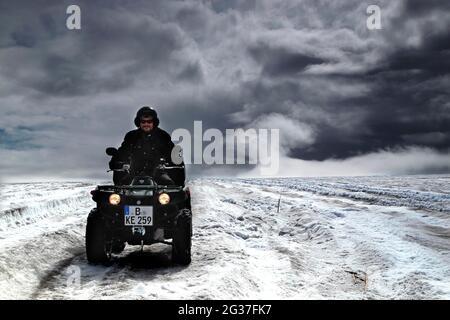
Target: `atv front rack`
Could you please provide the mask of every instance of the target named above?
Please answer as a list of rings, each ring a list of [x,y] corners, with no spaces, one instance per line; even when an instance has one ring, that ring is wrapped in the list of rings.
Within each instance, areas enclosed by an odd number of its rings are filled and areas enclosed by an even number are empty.
[[[100,190],[105,191],[109,191],[130,190],[139,190],[143,189],[150,190],[163,190],[161,189],[168,190],[181,191],[185,189],[186,187],[181,186],[167,185],[156,185],[152,186],[148,185],[134,185],[136,186],[128,185],[123,186],[107,185],[98,185],[97,189]]]

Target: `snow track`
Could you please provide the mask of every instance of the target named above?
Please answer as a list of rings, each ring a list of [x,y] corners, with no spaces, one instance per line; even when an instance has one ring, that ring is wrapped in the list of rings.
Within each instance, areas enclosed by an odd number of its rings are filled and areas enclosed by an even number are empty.
[[[263,179],[198,179],[191,181],[194,214],[193,261],[188,267],[173,266],[170,261],[171,248],[165,245],[153,245],[140,252],[139,248],[130,246],[107,267],[87,265],[84,249],[84,231],[87,214],[93,205],[89,193],[94,184],[78,183],[9,184],[1,186],[0,235],[0,298],[73,299],[450,299],[450,176],[410,176],[406,177],[390,177]],[[276,207],[281,196],[280,211]]]

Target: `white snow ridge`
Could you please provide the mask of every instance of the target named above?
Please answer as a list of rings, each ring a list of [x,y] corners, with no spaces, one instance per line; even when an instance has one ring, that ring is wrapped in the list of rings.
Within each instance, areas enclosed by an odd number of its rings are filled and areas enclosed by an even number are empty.
[[[5,299],[328,299],[450,299],[450,175],[422,176],[325,178],[246,179],[197,179],[189,182],[193,198],[194,232],[191,264],[186,267],[173,266],[170,261],[171,247],[161,244],[146,247],[142,253],[138,247],[130,246],[107,267],[89,265],[86,260],[84,246],[84,231],[87,215],[94,205],[89,193],[96,183],[58,183],[0,184],[0,298]]]

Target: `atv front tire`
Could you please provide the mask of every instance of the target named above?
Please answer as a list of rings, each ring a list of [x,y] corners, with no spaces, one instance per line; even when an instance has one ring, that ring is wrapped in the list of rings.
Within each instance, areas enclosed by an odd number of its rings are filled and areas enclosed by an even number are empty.
[[[90,213],[87,220],[86,233],[86,253],[88,262],[94,264],[105,264],[110,260],[110,256],[107,249],[105,235],[105,226],[104,221],[100,215],[97,209],[93,209]]]
[[[172,244],[172,261],[177,264],[186,265],[190,264],[191,260],[191,249],[192,227],[192,215],[190,209],[183,209],[178,216],[176,223],[176,229],[174,232]]]

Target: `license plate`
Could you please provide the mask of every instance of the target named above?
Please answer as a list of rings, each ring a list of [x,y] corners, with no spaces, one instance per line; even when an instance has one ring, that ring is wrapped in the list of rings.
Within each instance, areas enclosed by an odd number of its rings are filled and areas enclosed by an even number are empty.
[[[125,225],[134,226],[153,226],[153,206],[125,206],[124,210],[125,212]]]

